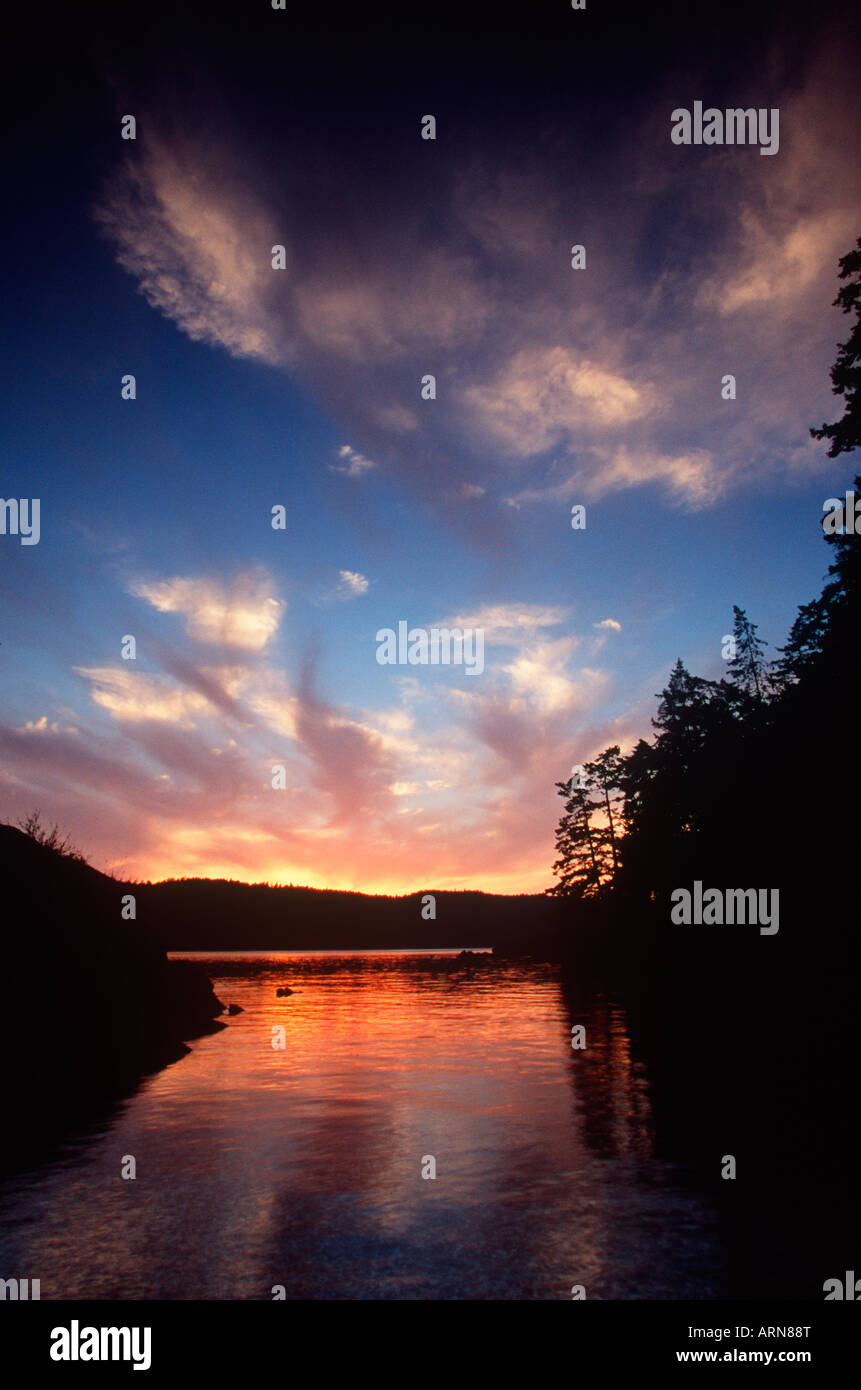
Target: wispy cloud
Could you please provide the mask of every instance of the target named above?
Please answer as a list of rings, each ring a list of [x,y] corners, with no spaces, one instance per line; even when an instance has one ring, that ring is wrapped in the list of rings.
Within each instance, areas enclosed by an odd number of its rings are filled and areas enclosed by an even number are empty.
[[[499,446],[515,456],[526,457],[542,454],[565,441],[570,445],[585,425],[603,428],[617,428],[643,418],[654,406],[654,392],[648,382],[635,383],[621,374],[578,355],[574,350],[560,347],[524,349],[514,355],[489,385],[468,387],[463,397],[477,424]]]
[[[803,461],[808,418],[817,416],[833,340],[823,318],[811,339],[811,303],[829,304],[836,259],[855,238],[861,201],[833,132],[859,111],[850,67],[832,50],[777,96],[782,110],[780,158],[753,162],[739,149],[708,150],[709,160],[680,160],[666,133],[668,112],[654,91],[628,114],[622,144],[609,137],[601,150],[602,184],[573,164],[565,142],[481,157],[465,145],[441,177],[438,215],[430,228],[418,214],[409,182],[360,187],[346,159],[329,171],[343,193],[328,213],[315,202],[313,235],[305,221],[310,172],[300,157],[275,182],[250,134],[206,142],[158,110],[143,125],[134,158],[119,165],[97,208],[101,225],[149,301],[191,337],[282,368],[327,401],[363,446],[344,445],[330,469],[356,481],[376,467],[442,506],[479,497],[474,477],[505,480],[503,501],[553,506],[577,491],[594,500],[629,488],[656,487],[673,506],[705,508],[731,490],[764,482],[791,456]],[[590,260],[584,271],[571,270],[572,210]],[[420,402],[419,383],[426,370],[437,375],[437,401]],[[740,394],[729,408],[719,395],[725,372],[736,375]],[[273,244],[287,246],[287,269],[271,269]],[[370,222],[361,212],[370,200],[383,214]]]
[[[584,638],[568,630],[568,608],[510,600],[456,613],[446,626],[483,626],[497,650],[478,691],[451,685],[441,694],[414,677],[399,682],[397,701],[372,710],[322,696],[310,665],[293,678],[254,646],[233,647],[225,660],[195,659],[194,650],[180,655],[154,633],[147,643],[147,659],[163,668],[140,670],[132,663],[74,668],[85,683],[90,702],[75,712],[75,735],[66,728],[68,710],[40,712],[16,731],[0,726],[5,791],[14,812],[27,810],[35,795],[54,817],[74,825],[80,842],[96,836],[132,874],[203,873],[394,891],[415,887],[430,872],[435,886],[543,887],[556,810],[546,791],[570,766],[593,711],[613,685],[609,673],[577,662]],[[170,614],[198,614],[209,580],[192,576],[176,591],[169,581],[148,581],[162,602],[153,606],[166,624]],[[277,762],[287,767],[288,793],[271,788],[271,768]],[[346,570],[355,589],[363,576]]]
[[[75,667],[75,672],[89,682],[93,701],[118,720],[134,722],[149,721],[192,727],[194,717],[210,709],[208,701],[196,691],[186,689],[164,677],[149,675],[127,668],[87,668]]]
[[[222,645],[250,651],[261,651],[278,629],[286,604],[274,596],[271,580],[264,573],[239,574],[230,582],[205,578],[175,578],[157,582],[138,581],[131,586],[131,593],[144,599],[160,612],[178,614],[184,617],[187,634],[197,642]]]
[[[560,606],[509,602],[488,605],[435,622],[433,626],[440,627],[482,629],[485,633],[485,641],[510,646],[518,646],[530,641],[544,628],[556,626],[568,617],[569,609]]]
[[[634,451],[622,444],[613,450],[595,446],[584,450],[581,463],[558,481],[527,488],[503,500],[515,510],[526,504],[598,501],[611,493],[651,483],[660,483],[673,504],[696,511],[714,501],[725,490],[726,480],[717,469],[714,458],[708,450],[698,449],[675,455],[656,454],[646,449]]]
[[[359,573],[347,570],[339,570],[340,582],[336,593],[337,597],[347,599],[362,596],[368,591],[369,583],[366,577]]]
[[[44,715],[35,720],[29,720],[16,732],[23,733],[32,733],[36,734],[45,733],[56,734],[60,733],[60,727],[57,721],[53,721],[49,722],[47,716]],[[69,733],[77,733],[77,729],[73,727],[69,727],[62,732]]]

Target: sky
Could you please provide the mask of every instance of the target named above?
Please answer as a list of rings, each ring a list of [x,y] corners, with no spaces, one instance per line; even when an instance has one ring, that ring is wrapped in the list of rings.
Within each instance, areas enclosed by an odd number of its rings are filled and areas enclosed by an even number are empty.
[[[851,485],[851,469],[808,433],[841,413],[827,374],[849,322],[834,306],[838,260],[860,236],[858,26],[832,4],[623,6],[590,0],[582,11],[545,1],[516,12],[484,4],[327,8],[157,3],[130,14],[95,4],[85,17],[49,3],[13,41],[6,121],[0,497],[41,500],[38,544],[0,534],[0,819],[13,823],[36,807],[68,829],[94,865],[139,879],[200,875],[391,893],[450,888],[537,893],[551,885],[559,781],[611,742],[626,748],[645,735],[674,661],[717,680],[734,603],[744,607],[775,656],[799,605],[818,594],[829,557],[818,526],[824,500]],[[779,147],[674,144],[671,113],[694,105],[779,110]],[[377,632],[399,625],[482,630],[485,667],[379,664]],[[135,399],[121,398],[124,375],[135,375]],[[135,116],[135,140],[121,138],[124,116]]]

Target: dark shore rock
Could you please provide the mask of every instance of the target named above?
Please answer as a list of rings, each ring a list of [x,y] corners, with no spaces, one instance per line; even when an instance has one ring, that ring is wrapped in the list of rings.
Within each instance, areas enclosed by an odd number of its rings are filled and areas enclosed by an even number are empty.
[[[284,986],[286,987],[280,987],[276,989],[276,997],[289,996],[295,992],[291,988]]]

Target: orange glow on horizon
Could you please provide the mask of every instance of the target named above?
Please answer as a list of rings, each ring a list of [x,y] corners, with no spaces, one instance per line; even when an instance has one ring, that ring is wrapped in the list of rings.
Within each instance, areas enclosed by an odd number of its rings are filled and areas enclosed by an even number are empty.
[[[251,870],[234,860],[227,858],[200,859],[143,856],[130,858],[111,866],[111,871],[135,881],[154,882],[183,878],[227,880],[250,884],[268,884],[272,886],[291,886],[357,892],[370,895],[405,896],[419,892],[470,890],[502,895],[539,894],[552,884],[552,874],[547,870],[492,871],[459,876],[430,874],[425,880],[396,868],[389,874],[372,875],[348,871],[340,860],[339,869],[326,872],[303,866],[292,868],[285,866],[283,859],[263,859]]]
[[[541,894],[554,882],[543,853],[523,847],[517,863],[500,844],[477,843],[468,836],[450,837],[435,847],[408,837],[353,835],[343,827],[313,826],[283,836],[259,825],[165,824],[154,819],[140,825],[136,847],[124,855],[97,853],[87,855],[90,863],[122,880],[153,883],[179,879],[227,880],[240,883],[336,890],[397,897],[433,891],[477,891],[502,895]],[[427,864],[427,873],[416,867]]]

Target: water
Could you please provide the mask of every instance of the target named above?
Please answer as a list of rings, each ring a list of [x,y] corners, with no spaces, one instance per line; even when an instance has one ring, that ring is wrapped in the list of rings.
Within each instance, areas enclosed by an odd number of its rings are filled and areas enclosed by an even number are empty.
[[[293,1299],[569,1299],[573,1284],[584,1285],[588,1299],[723,1297],[725,1279],[713,1211],[685,1168],[655,1157],[647,1075],[632,1057],[623,1008],[599,997],[573,1015],[555,967],[490,963],[468,971],[430,954],[306,953],[203,956],[220,998],[243,1007],[224,1032],[193,1042],[191,1054],[148,1080],[104,1124],[52,1162],[0,1185],[0,1275],[40,1278],[42,1299],[270,1299],[277,1284]],[[572,1023],[587,1027],[587,1050],[571,1049]],[[120,1178],[125,1154],[136,1159],[136,1180]],[[273,1029],[285,1029],[285,1048],[273,1049]],[[436,1161],[436,1179],[421,1177],[431,1155]],[[276,987],[289,983],[295,994],[277,999]]]

